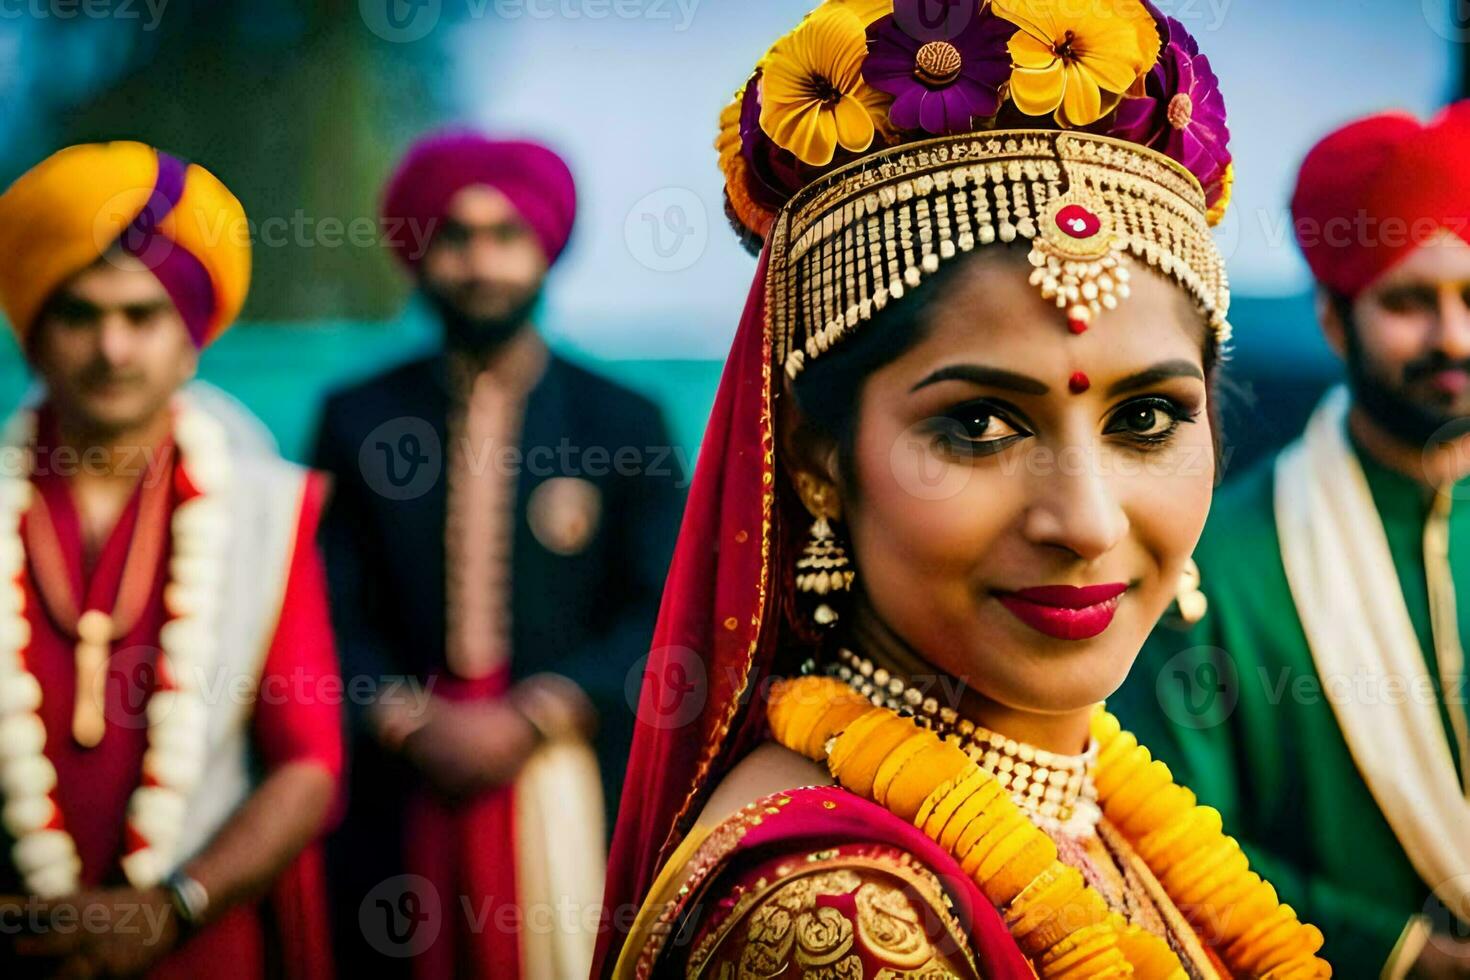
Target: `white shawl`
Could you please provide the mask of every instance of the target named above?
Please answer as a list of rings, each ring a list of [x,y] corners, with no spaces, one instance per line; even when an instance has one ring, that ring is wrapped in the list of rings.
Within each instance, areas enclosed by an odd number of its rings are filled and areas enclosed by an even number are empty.
[[[1346,436],[1348,393],[1340,387],[1328,393],[1314,413],[1303,436],[1284,451],[1276,463],[1274,505],[1283,563],[1319,676],[1354,759],[1381,810],[1422,879],[1451,910],[1470,908],[1470,805],[1460,785],[1436,699],[1415,693],[1433,690],[1431,677],[1403,597],[1384,530],[1365,476]]]

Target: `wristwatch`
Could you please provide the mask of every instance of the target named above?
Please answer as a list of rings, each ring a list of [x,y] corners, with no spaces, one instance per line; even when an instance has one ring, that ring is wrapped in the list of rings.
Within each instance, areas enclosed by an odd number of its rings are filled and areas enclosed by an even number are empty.
[[[161,884],[167,893],[171,903],[185,931],[191,931],[199,926],[203,921],[209,907],[209,894],[201,882],[186,873],[181,869],[177,869],[165,878]]]

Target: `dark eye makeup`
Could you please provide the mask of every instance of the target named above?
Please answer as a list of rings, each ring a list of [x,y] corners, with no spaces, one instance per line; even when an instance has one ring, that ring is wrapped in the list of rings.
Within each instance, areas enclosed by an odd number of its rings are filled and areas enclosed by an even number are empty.
[[[959,404],[926,421],[934,444],[942,452],[960,456],[979,457],[993,455],[1033,435],[1035,428],[1016,406],[999,399],[981,398]],[[1171,441],[1181,425],[1197,422],[1200,410],[1168,396],[1153,394],[1130,398],[1108,414],[1103,431],[1141,449],[1159,448]]]

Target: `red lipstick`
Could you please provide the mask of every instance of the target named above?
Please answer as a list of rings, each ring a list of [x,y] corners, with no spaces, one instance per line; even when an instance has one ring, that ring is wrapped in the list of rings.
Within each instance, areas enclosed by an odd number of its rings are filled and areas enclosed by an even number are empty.
[[[1040,586],[998,594],[998,599],[1009,611],[1025,624],[1042,633],[1058,639],[1077,640],[1090,638],[1103,632],[1111,623],[1123,594],[1129,588],[1125,582],[1082,587],[1066,586]]]

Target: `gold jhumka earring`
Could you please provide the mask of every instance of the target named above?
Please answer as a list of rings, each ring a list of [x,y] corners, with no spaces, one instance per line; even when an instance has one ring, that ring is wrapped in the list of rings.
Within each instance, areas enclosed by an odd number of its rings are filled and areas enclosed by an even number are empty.
[[[796,566],[796,586],[799,591],[823,597],[852,590],[855,574],[845,548],[833,530],[829,517],[829,487],[806,474],[799,474],[796,480],[799,492],[809,511],[815,515],[809,539]],[[812,613],[818,625],[831,626],[840,617],[827,601],[821,601]]]

